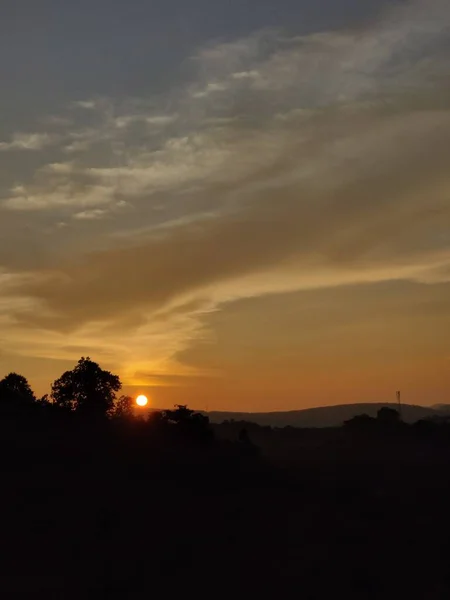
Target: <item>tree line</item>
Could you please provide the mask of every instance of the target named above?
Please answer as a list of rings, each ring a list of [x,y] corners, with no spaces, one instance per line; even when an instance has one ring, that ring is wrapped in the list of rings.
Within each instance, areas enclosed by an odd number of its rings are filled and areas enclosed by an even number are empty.
[[[88,357],[81,357],[74,369],[65,372],[51,384],[51,392],[37,399],[28,381],[23,375],[11,372],[0,381],[0,412],[5,413],[20,414],[31,413],[35,410],[76,416],[83,420],[98,421],[108,419],[119,420],[130,420],[134,417],[133,400],[129,395],[118,395],[122,387],[119,376],[103,369]],[[175,427],[181,431],[194,434],[198,437],[207,438],[212,436],[208,417],[190,409],[184,405],[176,405],[173,410],[154,411],[151,416],[152,424]]]
[[[13,409],[25,408],[32,405],[49,406],[66,411],[94,417],[111,416],[117,408],[120,413],[131,409],[131,398],[124,396],[117,398],[116,394],[121,389],[122,385],[119,377],[102,368],[88,357],[82,357],[73,370],[66,371],[51,385],[51,392],[38,399],[32,390],[28,381],[23,375],[13,372],[5,376],[0,382],[0,402],[3,407],[8,406]]]

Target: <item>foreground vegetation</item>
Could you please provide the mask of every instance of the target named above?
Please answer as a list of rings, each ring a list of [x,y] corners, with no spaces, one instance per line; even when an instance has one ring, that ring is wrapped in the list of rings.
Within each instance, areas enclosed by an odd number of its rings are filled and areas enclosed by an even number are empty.
[[[83,359],[53,384],[51,396],[36,399],[25,378],[11,373],[0,382],[0,427],[2,494],[2,541],[5,552],[0,568],[0,585],[3,597],[88,598],[145,598],[158,593],[168,597],[194,594],[279,597],[295,594],[304,598],[449,598],[450,426],[445,422],[420,422],[408,427],[393,410],[382,410],[376,420],[361,416],[338,428],[317,430],[275,429],[234,422],[211,426],[207,418],[184,407],[152,414],[147,421],[133,416],[130,399],[120,395],[120,380],[88,359]]]

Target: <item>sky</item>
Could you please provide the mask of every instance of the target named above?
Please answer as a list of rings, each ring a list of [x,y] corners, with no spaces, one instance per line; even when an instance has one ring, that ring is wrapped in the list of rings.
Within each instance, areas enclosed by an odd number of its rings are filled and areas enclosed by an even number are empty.
[[[121,376],[127,394],[147,393],[153,406],[166,407],[180,402],[197,409],[244,411],[290,410],[350,402],[393,401],[399,388],[405,402],[428,405],[450,401],[450,5],[448,0],[235,0],[212,2],[208,0],[77,0],[3,0],[0,6],[0,374],[16,371],[26,376],[38,395],[49,391],[51,382],[85,355]]]

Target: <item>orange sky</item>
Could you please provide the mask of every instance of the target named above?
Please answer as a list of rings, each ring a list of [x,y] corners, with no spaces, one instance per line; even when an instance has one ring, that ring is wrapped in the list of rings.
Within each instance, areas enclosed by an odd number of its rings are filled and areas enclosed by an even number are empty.
[[[306,30],[293,20],[285,30],[271,31],[258,24],[250,31],[231,34],[221,41],[206,36],[180,60],[187,71],[172,71],[157,91],[136,89],[132,95],[100,93],[86,72],[86,96],[49,104],[22,100],[28,113],[0,128],[0,376],[12,370],[25,374],[38,394],[48,392],[52,381],[86,355],[121,376],[126,393],[146,393],[155,407],[186,403],[195,408],[244,411],[283,410],[349,402],[394,401],[397,388],[402,390],[404,402],[423,404],[450,402],[450,174],[447,151],[450,147],[449,42],[450,5],[440,0],[419,0],[392,8],[384,7],[358,21],[350,16],[347,28],[327,20]]]

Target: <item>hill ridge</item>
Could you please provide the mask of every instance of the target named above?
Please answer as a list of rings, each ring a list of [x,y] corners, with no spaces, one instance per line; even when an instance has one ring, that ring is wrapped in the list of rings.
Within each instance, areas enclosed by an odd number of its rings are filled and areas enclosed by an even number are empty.
[[[358,414],[366,414],[375,417],[379,408],[386,407],[398,409],[398,404],[390,402],[381,402],[377,403],[358,403],[316,407],[296,410],[260,412],[218,411],[200,411],[208,416],[213,423],[219,423],[226,420],[245,421],[265,426],[280,427],[290,426],[295,427],[330,427],[342,425],[344,421]],[[450,406],[447,410],[411,404],[404,404],[401,408],[403,421],[412,422],[425,418],[429,418],[433,416],[442,416],[450,411]]]

